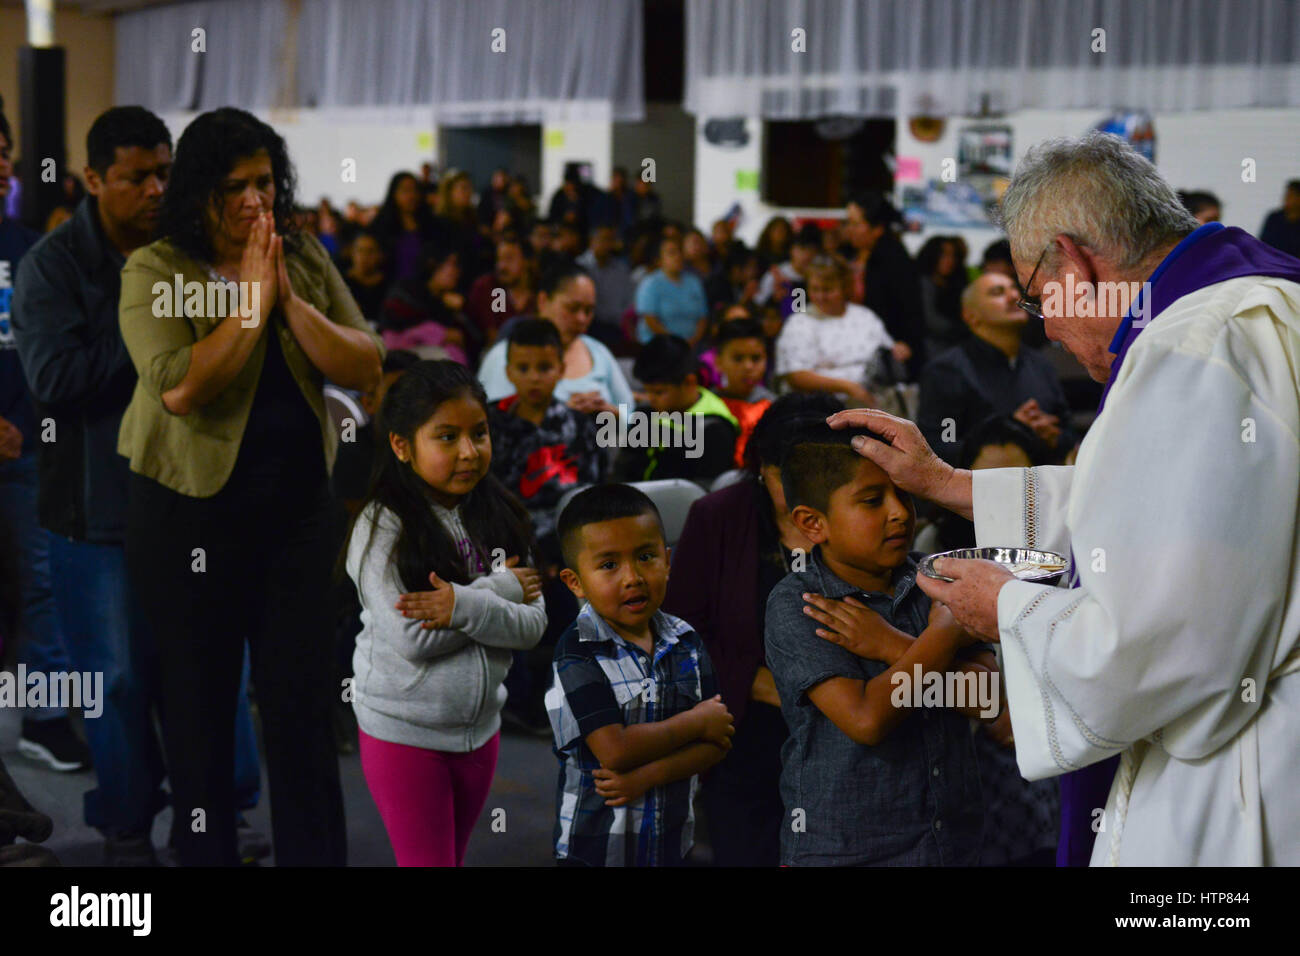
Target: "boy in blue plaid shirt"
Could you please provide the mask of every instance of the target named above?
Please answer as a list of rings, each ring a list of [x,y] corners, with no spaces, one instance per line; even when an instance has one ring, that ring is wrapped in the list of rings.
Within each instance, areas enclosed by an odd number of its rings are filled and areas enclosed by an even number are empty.
[[[693,844],[693,799],[699,775],[724,757],[734,730],[732,718],[716,692],[713,668],[700,638],[686,622],[659,611],[667,586],[669,558],[659,513],[644,493],[625,485],[603,485],[581,492],[565,507],[557,528],[566,566],[561,577],[579,600],[587,601],[574,624],[559,638],[554,657],[554,681],[545,698],[561,769],[558,786],[554,852],[561,865],[680,866]]]

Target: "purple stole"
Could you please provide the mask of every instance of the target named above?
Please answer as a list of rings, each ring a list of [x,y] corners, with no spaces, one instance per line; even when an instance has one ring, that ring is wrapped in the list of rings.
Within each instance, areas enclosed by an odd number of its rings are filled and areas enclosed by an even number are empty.
[[[1214,284],[1245,276],[1279,277],[1300,283],[1300,260],[1265,244],[1239,228],[1209,222],[1185,237],[1154,270],[1142,295],[1150,292],[1151,301],[1145,305],[1146,322],[1136,323],[1134,312],[1142,299],[1136,298],[1108,349],[1116,356],[1098,408],[1099,415],[1126,356],[1144,327],[1179,298]],[[1060,776],[1061,808],[1061,831],[1057,851],[1057,866],[1088,866],[1096,835],[1092,829],[1094,809],[1104,808],[1120,758],[1116,756]],[[1079,587],[1078,575],[1071,555],[1070,587]]]

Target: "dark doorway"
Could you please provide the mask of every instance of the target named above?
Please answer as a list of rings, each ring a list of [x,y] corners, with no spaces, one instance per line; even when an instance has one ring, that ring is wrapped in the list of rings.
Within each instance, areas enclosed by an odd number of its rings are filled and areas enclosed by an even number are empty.
[[[514,174],[526,177],[531,193],[536,195],[541,189],[541,128],[537,125],[462,127],[441,127],[443,166],[466,171],[470,174],[476,190],[481,193],[487,188],[493,171],[498,168],[504,168]]]
[[[764,124],[764,149],[762,184],[763,199],[772,205],[811,208],[838,208],[844,206],[850,197],[868,191],[888,193],[895,187],[889,160],[895,150],[895,122],[891,119],[868,119],[844,117],[815,121],[769,121]]]

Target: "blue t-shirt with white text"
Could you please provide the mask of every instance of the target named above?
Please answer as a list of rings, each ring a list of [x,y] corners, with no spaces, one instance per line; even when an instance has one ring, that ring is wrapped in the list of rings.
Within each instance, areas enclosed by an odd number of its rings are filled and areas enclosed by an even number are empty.
[[[11,320],[11,305],[13,297],[13,281],[22,257],[40,237],[15,219],[0,219],[0,418],[4,418],[20,430],[23,436],[22,455],[30,454],[35,447],[36,417],[32,399],[18,355]]]

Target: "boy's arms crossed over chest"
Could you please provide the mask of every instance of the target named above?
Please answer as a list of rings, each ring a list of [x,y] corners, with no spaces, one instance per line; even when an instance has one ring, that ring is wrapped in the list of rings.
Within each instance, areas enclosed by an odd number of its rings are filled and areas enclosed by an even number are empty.
[[[705,742],[721,752],[728,748],[734,728],[731,716],[715,691],[715,682],[704,651],[700,648],[700,700],[693,707],[659,721],[626,723],[625,708],[630,699],[621,702],[599,657],[591,648],[574,640],[573,653],[560,648],[555,660],[556,689],[562,692],[565,705],[572,715],[572,724],[555,737],[560,748],[571,745],[576,737],[580,737],[604,769],[618,773],[626,773],[676,753],[696,742]],[[645,688],[623,682],[623,697],[650,692],[648,680]]]

